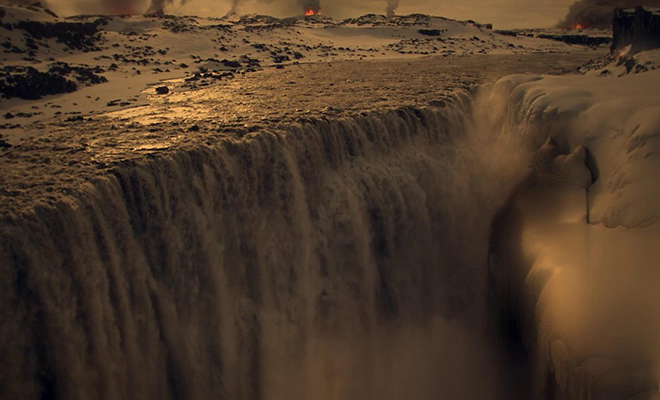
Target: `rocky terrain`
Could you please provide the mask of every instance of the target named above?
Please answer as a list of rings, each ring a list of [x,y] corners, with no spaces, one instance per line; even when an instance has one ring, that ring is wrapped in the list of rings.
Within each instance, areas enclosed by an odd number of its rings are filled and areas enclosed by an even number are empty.
[[[19,142],[5,150],[0,159],[4,182],[1,192],[3,212],[12,213],[40,204],[53,203],[79,189],[84,182],[107,173],[123,163],[148,157],[158,157],[179,151],[255,135],[265,130],[278,130],[297,125],[396,109],[403,106],[428,107],[443,107],[462,93],[484,83],[512,73],[535,72],[562,74],[573,71],[590,59],[591,53],[556,55],[491,55],[486,67],[475,62],[478,55],[457,58],[443,64],[434,58],[381,61],[348,61],[292,66],[284,70],[266,69],[249,74],[239,74],[231,79],[200,78],[196,85],[208,79],[209,85],[190,88],[184,78],[166,83],[169,93],[162,95],[151,89],[142,94],[142,103],[104,105],[105,112],[95,115],[63,114],[54,122],[35,122],[31,128],[42,134],[30,140]],[[4,124],[11,124],[42,115],[4,115]]]
[[[575,40],[544,38],[542,32],[516,32],[493,31],[490,26],[471,21],[458,21],[418,14],[389,18],[374,14],[338,21],[322,16],[278,18],[258,15],[206,18],[161,15],[107,16],[83,16],[64,19],[39,6],[0,6],[0,102],[0,133],[3,146],[9,146],[44,132],[44,126],[61,121],[88,119],[120,110],[148,105],[154,101],[146,96],[157,93],[168,98],[179,92],[211,87],[262,69],[280,69],[320,62],[408,59],[433,56],[449,59],[459,56],[498,54],[527,54],[587,52],[606,41],[603,32],[565,32],[583,39]]]

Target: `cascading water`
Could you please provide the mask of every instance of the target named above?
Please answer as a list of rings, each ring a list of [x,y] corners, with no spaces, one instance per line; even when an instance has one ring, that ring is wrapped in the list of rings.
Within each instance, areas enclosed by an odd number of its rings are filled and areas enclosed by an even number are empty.
[[[443,108],[407,109],[361,115],[352,119],[307,121],[284,131],[265,131],[210,147],[164,155],[117,167],[112,175],[90,182],[84,190],[54,208],[38,208],[23,216],[2,220],[0,235],[0,366],[0,398],[57,399],[358,399],[497,398],[506,388],[500,387],[495,358],[483,331],[488,229],[492,217],[517,176],[511,162],[499,162],[497,129],[474,125],[472,105],[464,98]]]

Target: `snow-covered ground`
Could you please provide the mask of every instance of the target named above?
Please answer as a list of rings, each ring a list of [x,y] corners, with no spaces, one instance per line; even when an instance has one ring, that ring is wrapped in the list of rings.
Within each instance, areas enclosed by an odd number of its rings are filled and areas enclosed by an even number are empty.
[[[499,81],[494,89],[494,98],[504,98],[513,120],[518,143],[528,143],[533,149],[546,141],[532,156],[530,174],[519,186],[494,222],[490,272],[498,300],[521,332],[534,357],[538,389],[552,389],[554,382],[569,399],[657,399],[660,361],[660,187],[657,177],[660,169],[660,71],[625,75],[597,73],[589,76],[512,76]],[[636,60],[654,59],[655,51],[635,55]]]
[[[83,118],[152,103],[146,95],[155,93],[155,88],[165,85],[184,91],[212,87],[260,69],[280,68],[304,64],[358,60],[414,59],[433,55],[438,56],[437,63],[447,63],[446,58],[479,54],[503,55],[510,54],[586,53],[594,51],[587,48],[525,35],[513,36],[497,33],[479,24],[423,15],[399,16],[389,19],[377,14],[339,21],[320,16],[280,19],[264,16],[248,16],[225,19],[163,16],[126,16],[108,17],[92,16],[60,19],[39,7],[18,7],[2,6],[0,30],[1,44],[0,66],[5,76],[14,74],[10,68],[32,67],[41,72],[50,70],[55,62],[64,63],[67,68],[80,67],[109,82],[89,86],[89,76],[78,77],[75,72],[64,75],[66,79],[77,83],[80,89],[74,93],[45,96],[40,100],[0,99],[0,131],[6,143],[15,144],[23,139],[35,136],[49,123]],[[36,21],[47,24],[67,23],[84,25],[59,36],[49,37],[40,29],[25,27],[21,21]],[[89,30],[94,34],[77,35],[76,30]]]

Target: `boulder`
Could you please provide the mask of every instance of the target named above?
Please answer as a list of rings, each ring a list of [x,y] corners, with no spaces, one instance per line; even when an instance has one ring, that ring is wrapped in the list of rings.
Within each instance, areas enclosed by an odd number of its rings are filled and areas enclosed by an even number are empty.
[[[612,51],[632,45],[630,55],[646,50],[660,48],[660,8],[653,8],[640,6],[634,9],[619,9],[615,10],[613,22],[613,38]]]

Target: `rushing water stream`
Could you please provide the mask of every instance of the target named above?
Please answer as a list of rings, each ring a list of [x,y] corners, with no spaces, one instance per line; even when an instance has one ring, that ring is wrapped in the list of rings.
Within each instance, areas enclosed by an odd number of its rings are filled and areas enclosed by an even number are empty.
[[[0,398],[43,399],[365,399],[506,398],[511,387],[505,380],[500,355],[494,350],[485,316],[487,243],[490,220],[517,178],[514,152],[502,163],[500,131],[465,98],[441,108],[409,108],[334,120],[318,120],[295,125],[284,131],[266,131],[216,145],[149,158],[119,166],[109,175],[89,183],[82,192],[54,207],[38,207],[32,213],[2,220],[0,235],[0,310],[3,320],[0,330]]]

